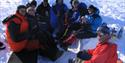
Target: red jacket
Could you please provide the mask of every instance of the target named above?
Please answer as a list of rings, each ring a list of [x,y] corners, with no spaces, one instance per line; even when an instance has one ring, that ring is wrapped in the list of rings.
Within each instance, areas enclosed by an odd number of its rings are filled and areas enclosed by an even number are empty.
[[[18,42],[16,42],[13,40],[12,39],[12,38],[8,29],[8,27],[11,21],[13,21],[15,23],[20,25],[19,32],[16,33],[22,33],[28,30],[29,24],[28,26],[28,22],[25,17],[21,15],[17,12],[15,15],[18,16],[10,20],[5,24],[6,26],[6,34],[7,38],[6,36],[7,40],[7,41],[12,51],[13,49],[14,52],[18,52],[22,50],[26,47],[26,45],[28,42],[29,41],[25,39]],[[17,19],[17,17],[18,17],[18,18]]]
[[[92,50],[88,50],[88,53],[92,55],[92,58],[90,60],[86,61],[83,62],[86,63],[117,63],[117,57],[118,59],[117,52],[117,45],[116,44],[112,44],[107,42],[104,44],[99,43],[96,48]]]

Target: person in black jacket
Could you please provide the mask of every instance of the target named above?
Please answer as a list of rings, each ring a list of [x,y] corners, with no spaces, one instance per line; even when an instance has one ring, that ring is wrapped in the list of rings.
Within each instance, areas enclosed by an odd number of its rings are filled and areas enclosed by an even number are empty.
[[[42,0],[44,1],[40,3],[42,4],[38,5],[38,7],[36,9],[36,13],[39,17],[39,25],[41,26],[41,30],[48,31],[48,32],[52,32],[52,29],[50,23],[50,8],[51,8],[48,2],[48,0]]]
[[[34,40],[38,40],[39,44],[40,47],[39,47],[38,51],[40,55],[48,58],[51,60],[55,61],[60,55],[61,57],[62,52],[58,49],[54,40],[52,36],[49,32],[44,30],[40,30],[40,28],[43,28],[38,25],[39,23],[38,22],[37,15],[35,15],[35,9],[33,7],[29,7],[28,9],[27,7],[27,18],[29,22],[29,30],[31,34],[32,35],[31,40],[33,39]],[[35,43],[34,44],[35,46]]]
[[[10,47],[10,48],[13,52],[12,57],[14,53],[22,62],[23,63],[37,63],[37,57],[36,53],[31,49],[33,48],[29,48],[32,46],[28,43],[30,43],[29,38],[30,34],[29,33],[29,24],[25,16],[26,14],[26,6],[22,5],[19,5],[17,8],[17,10],[15,14],[14,13],[13,18],[9,19],[7,19],[9,20],[3,23],[6,24],[6,35],[7,41]],[[8,63],[11,62],[11,57],[9,61],[8,62]]]

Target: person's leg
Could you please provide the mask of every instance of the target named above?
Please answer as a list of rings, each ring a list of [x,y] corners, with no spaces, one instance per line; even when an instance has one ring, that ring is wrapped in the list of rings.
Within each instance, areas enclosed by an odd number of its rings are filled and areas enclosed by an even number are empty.
[[[40,55],[49,59],[53,61],[54,61],[60,57],[63,53],[63,52],[58,49],[50,48],[48,49],[46,49],[42,50],[44,49],[39,49],[39,53]]]

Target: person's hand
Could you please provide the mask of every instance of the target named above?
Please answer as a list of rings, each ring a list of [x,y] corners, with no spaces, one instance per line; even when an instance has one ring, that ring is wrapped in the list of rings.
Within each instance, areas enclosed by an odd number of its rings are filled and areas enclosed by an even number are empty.
[[[91,59],[92,56],[89,54],[88,53],[86,50],[82,50],[84,51],[80,51],[77,55],[77,58],[79,58],[83,60],[87,60]]]
[[[82,24],[86,23],[87,19],[86,20],[85,16],[82,16],[81,18],[81,22]]]

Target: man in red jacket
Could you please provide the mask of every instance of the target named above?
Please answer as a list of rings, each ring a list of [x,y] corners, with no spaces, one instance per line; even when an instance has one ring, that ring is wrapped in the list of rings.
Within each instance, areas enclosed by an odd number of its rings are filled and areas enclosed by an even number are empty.
[[[102,25],[98,30],[97,32],[98,34],[99,43],[97,45],[95,49],[87,50],[88,51],[83,50],[85,51],[80,51],[77,55],[77,60],[78,62],[76,63],[117,63],[117,57],[118,59],[117,52],[117,45],[113,43],[109,42],[110,36],[110,29],[106,26],[108,25]]]
[[[22,62],[23,63],[37,63],[37,51],[32,50],[28,47],[32,47],[30,43],[31,43],[29,40],[30,35],[29,32],[29,24],[25,16],[26,12],[26,6],[22,5],[19,5],[17,8],[16,13],[10,17],[8,17],[4,22],[3,20],[3,24],[7,25],[6,26],[6,38],[11,50],[13,51],[13,55],[14,53]],[[11,56],[8,62],[8,63],[11,62]]]

